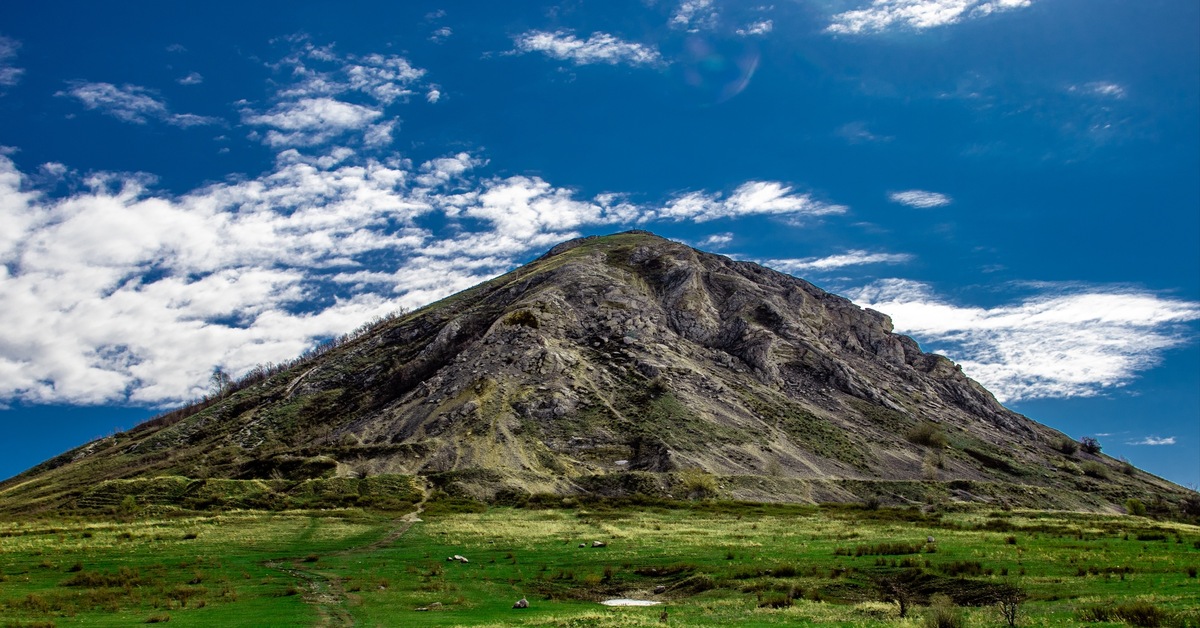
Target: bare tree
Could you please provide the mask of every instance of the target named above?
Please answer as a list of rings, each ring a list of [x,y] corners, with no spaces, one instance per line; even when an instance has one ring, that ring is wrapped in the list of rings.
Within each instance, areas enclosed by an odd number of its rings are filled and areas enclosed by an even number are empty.
[[[219,366],[213,368],[209,381],[209,388],[213,397],[219,398],[223,398],[229,393],[233,383],[232,377]]]

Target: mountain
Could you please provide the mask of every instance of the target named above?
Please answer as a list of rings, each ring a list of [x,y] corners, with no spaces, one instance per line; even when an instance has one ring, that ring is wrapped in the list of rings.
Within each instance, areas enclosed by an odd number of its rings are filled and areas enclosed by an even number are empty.
[[[972,501],[1045,508],[1118,511],[1128,498],[1165,503],[1187,498],[1191,492],[1101,454],[1076,449],[1065,435],[1010,411],[944,356],[923,353],[913,339],[893,333],[891,319],[788,275],[636,231],[564,242],[528,265],[411,313],[388,319],[283,370],[255,374],[214,399],[85,445],[0,484],[0,510],[101,507],[128,493],[149,504],[165,494],[221,502],[248,490],[268,504],[311,490],[360,492],[369,480],[420,475],[450,493],[484,499],[527,493],[661,494],[679,498],[711,495],[762,501],[877,501],[897,504]]]

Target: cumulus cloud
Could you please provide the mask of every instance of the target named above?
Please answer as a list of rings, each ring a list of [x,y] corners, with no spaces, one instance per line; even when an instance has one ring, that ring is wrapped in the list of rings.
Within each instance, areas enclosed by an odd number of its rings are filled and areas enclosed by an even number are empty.
[[[897,332],[915,336],[930,349],[945,354],[961,363],[964,370],[1003,400],[1093,396],[1131,382],[1139,372],[1158,364],[1162,353],[1187,341],[1185,324],[1200,318],[1200,303],[1167,298],[1139,290],[1084,288],[1067,291],[1049,289],[1048,293],[1013,304],[990,308],[956,305],[938,296],[924,283],[889,278],[849,293],[856,303],[891,315]]]
[[[351,132],[359,132],[355,137],[366,147],[382,147],[390,144],[397,125],[395,120],[382,120],[388,107],[423,91],[428,102],[436,102],[441,96],[438,86],[425,82],[427,71],[414,65],[404,57],[384,54],[342,55],[331,45],[317,46],[303,37],[294,37],[289,40],[295,49],[272,67],[287,77],[273,95],[269,108],[247,105],[242,110],[243,121],[249,125],[267,128],[252,135],[270,146],[278,148],[322,146],[333,141],[344,141]]]
[[[214,364],[236,374],[262,363],[291,359],[322,338],[339,334],[399,307],[418,307],[514,267],[520,259],[593,227],[636,224],[642,216],[659,216],[660,204],[634,204],[618,193],[587,198],[535,176],[492,177],[480,172],[487,161],[464,152],[414,165],[400,158],[374,159],[345,146],[312,154],[281,148],[274,167],[254,178],[211,184],[177,196],[156,192],[145,175],[99,174],[63,187],[77,191],[56,198],[37,190],[9,157],[0,155],[0,300],[0,399],[40,403],[174,403],[202,393]],[[742,212],[810,211],[813,203],[779,183],[753,182],[726,198],[700,193],[712,203]],[[57,163],[59,176],[79,176]],[[446,224],[438,233],[421,225]]]
[[[873,253],[862,250],[850,250],[845,253],[819,258],[787,259],[775,259],[763,261],[763,265],[785,272],[790,273],[805,271],[828,271],[846,267],[873,264],[897,264],[909,262],[913,259],[913,255],[905,254]]]
[[[720,15],[714,6],[713,0],[683,0],[672,14],[669,24],[672,28],[684,29],[690,32],[697,32],[703,30],[711,30],[715,28]]]
[[[185,85],[197,85],[203,83],[203,76],[199,73],[194,71],[176,80],[178,84]]]
[[[221,122],[215,118],[186,113],[174,113],[169,110],[168,106],[151,91],[143,87],[132,85],[118,85],[102,82],[70,81],[68,89],[56,95],[77,98],[88,110],[95,110],[123,121],[136,124],[145,124],[150,120],[157,120],[183,128],[215,124]]]
[[[826,30],[831,33],[856,35],[880,32],[895,28],[906,28],[921,30],[958,23],[964,19],[979,18],[999,12],[1027,7],[1032,4],[1032,0],[874,0],[863,8],[848,11],[834,15]]]
[[[817,201],[811,195],[793,193],[793,188],[779,182],[767,181],[752,181],[743,184],[726,197],[716,193],[692,192],[674,198],[663,207],[651,213],[643,215],[642,220],[693,220],[699,222],[752,215],[820,216],[844,213],[847,207]]]
[[[324,97],[320,98],[308,98],[280,103],[267,113],[245,115],[243,119],[246,124],[271,127],[263,139],[269,146],[310,146],[324,143],[349,131],[367,129],[371,123],[383,115],[381,110]]]
[[[660,53],[654,47],[622,40],[608,33],[595,32],[587,40],[581,40],[568,30],[552,31],[529,31],[517,37],[515,43],[517,51],[522,53],[540,52],[556,59],[570,61],[576,65],[598,64],[602,63],[611,65],[624,64],[636,66],[661,64],[662,60]]]
[[[888,195],[891,201],[911,207],[924,209],[948,205],[953,201],[949,196],[941,193],[919,190],[909,190],[907,191],[895,192]]]
[[[742,28],[736,29],[735,33],[740,36],[751,36],[769,34],[773,29],[773,21],[769,19],[766,19],[753,22]]]
[[[1154,436],[1148,436],[1140,440],[1129,441],[1127,444],[1136,446],[1141,445],[1153,446],[1172,445],[1176,444],[1176,439],[1174,436],[1162,438]]]
[[[734,238],[733,233],[728,233],[713,234],[701,241],[699,246],[702,248],[719,249],[723,248],[732,242]]]
[[[4,36],[0,36],[0,87],[8,87],[15,86],[19,81],[24,69],[16,67],[11,63],[16,58],[20,43],[15,40]]]
[[[453,34],[452,28],[443,26],[433,31],[429,38],[432,42],[439,43],[449,37]]]

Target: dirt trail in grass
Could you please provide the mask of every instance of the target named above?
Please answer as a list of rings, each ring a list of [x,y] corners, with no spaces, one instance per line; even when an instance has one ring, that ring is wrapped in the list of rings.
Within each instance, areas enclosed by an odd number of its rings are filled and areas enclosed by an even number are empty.
[[[335,574],[319,571],[305,562],[301,557],[282,561],[267,562],[265,566],[278,570],[303,583],[301,593],[305,602],[313,606],[317,612],[316,626],[323,628],[335,628],[355,625],[353,617],[347,608],[349,597],[345,588],[343,578]],[[413,511],[391,521],[389,531],[382,537],[368,544],[344,549],[327,555],[341,557],[370,553],[393,544],[416,523],[421,521],[419,515],[423,512],[430,490],[427,484],[423,489],[422,498]]]

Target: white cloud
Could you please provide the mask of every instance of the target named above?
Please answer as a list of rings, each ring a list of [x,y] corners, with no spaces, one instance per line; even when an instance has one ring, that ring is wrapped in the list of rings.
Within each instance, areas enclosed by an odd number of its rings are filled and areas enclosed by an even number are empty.
[[[774,259],[761,262],[766,266],[788,273],[793,273],[803,271],[827,271],[852,266],[875,264],[899,264],[911,261],[914,256],[906,254],[872,253],[864,250],[851,250],[841,254],[818,258],[788,259]]]
[[[1105,98],[1120,99],[1125,97],[1126,91],[1124,87],[1116,83],[1104,81],[1096,81],[1078,85],[1071,85],[1067,91]]]
[[[1032,4],[1032,0],[873,0],[868,6],[834,15],[831,24],[825,29],[829,32],[839,34],[865,34],[906,27],[916,30],[921,30],[953,24],[966,19],[982,17],[1004,11],[1027,7]]]
[[[570,61],[577,65],[598,64],[658,65],[663,61],[660,53],[653,47],[621,40],[610,34],[599,32],[594,33],[586,40],[579,39],[570,31],[560,30],[555,32],[539,31],[528,31],[515,39],[516,50],[523,53],[534,52],[541,52],[553,58]]]
[[[742,28],[737,29],[735,33],[740,36],[751,36],[769,34],[773,29],[773,21],[768,19],[753,22]]]
[[[24,72],[24,69],[13,66],[12,61],[17,57],[17,51],[20,47],[20,42],[4,36],[0,36],[0,87],[8,87],[15,86]]]
[[[154,96],[153,92],[145,88],[132,85],[117,86],[109,83],[99,82],[71,81],[67,90],[56,95],[73,97],[81,102],[88,110],[96,110],[126,122],[137,124],[145,124],[152,119],[185,128],[195,126],[216,124],[221,122],[215,118],[186,113],[182,114],[172,113],[164,102]]]
[[[693,32],[704,30],[711,30],[715,28],[719,18],[719,14],[715,8],[713,0],[683,0],[678,6],[670,18],[669,25],[673,28],[678,28]]]
[[[184,85],[197,85],[203,83],[203,76],[197,72],[194,71],[181,78],[177,79],[177,83]]]
[[[433,103],[442,96],[438,87],[425,81],[427,70],[413,66],[405,57],[384,54],[342,55],[331,45],[316,46],[302,36],[287,39],[294,45],[294,51],[272,67],[288,78],[273,95],[270,109],[246,106],[242,111],[243,121],[250,125],[270,127],[268,131],[252,136],[275,148],[321,146],[334,141],[343,141],[350,132],[359,132],[364,146],[378,148],[390,145],[397,126],[396,120],[380,121],[388,107],[398,102],[405,102],[420,90],[425,90],[425,99]],[[352,101],[361,100],[365,96],[371,101],[367,104]]]
[[[1132,290],[1077,289],[1069,292],[1054,291],[1010,305],[988,308],[954,305],[936,296],[927,284],[890,278],[849,293],[856,303],[891,315],[898,333],[910,334],[962,364],[964,370],[1003,400],[1091,396],[1130,382],[1138,373],[1157,364],[1163,351],[1187,342],[1183,324],[1200,319],[1200,304]]]
[[[916,208],[930,208],[948,205],[953,201],[948,195],[940,193],[918,190],[907,190],[909,191],[895,192],[890,194],[889,199],[894,202]]]
[[[1176,444],[1176,439],[1174,436],[1162,438],[1154,436],[1149,436],[1137,441],[1130,441],[1126,444],[1133,445],[1159,446],[1166,445],[1172,445]]]
[[[728,233],[714,234],[709,236],[699,243],[701,248],[719,249],[723,248],[732,242],[734,238],[733,233]]]
[[[440,27],[432,32],[429,38],[431,41],[440,42],[450,37],[453,33],[452,29],[449,27]]]
[[[642,221],[660,219],[705,221],[751,215],[774,215],[817,216],[845,213],[845,206],[827,204],[816,200],[807,194],[793,194],[793,189],[779,182],[765,181],[752,181],[743,184],[726,197],[716,194],[701,192],[693,192],[676,197],[656,212],[643,215]]]
[[[246,124],[272,127],[265,137],[265,143],[274,147],[291,146],[309,146],[325,143],[349,131],[368,129],[375,120],[382,116],[381,110],[327,98],[308,98],[280,103],[267,113],[259,114],[247,113],[243,119]]]
[[[400,158],[372,159],[344,146],[309,155],[290,148],[280,152],[273,168],[251,179],[212,184],[175,197],[151,191],[146,175],[103,174],[61,187],[78,191],[56,198],[37,191],[8,157],[0,155],[0,292],[0,399],[39,403],[174,403],[202,393],[214,364],[240,374],[256,364],[291,359],[321,338],[339,334],[401,306],[418,307],[514,267],[520,258],[574,236],[583,228],[635,223],[643,216],[659,216],[656,206],[632,204],[621,194],[601,194],[589,200],[535,176],[488,177],[477,173],[487,162],[464,152],[415,166]],[[722,201],[717,195],[700,195],[740,212],[808,211],[813,203],[777,183],[752,182]],[[446,226],[438,233],[420,226],[429,217]],[[79,177],[59,163],[50,167],[62,177]]]

